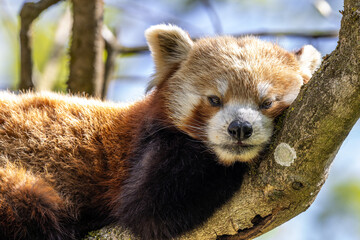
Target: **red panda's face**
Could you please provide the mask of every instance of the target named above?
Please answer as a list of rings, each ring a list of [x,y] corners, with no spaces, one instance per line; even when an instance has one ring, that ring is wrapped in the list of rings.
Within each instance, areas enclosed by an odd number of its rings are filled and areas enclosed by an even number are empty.
[[[301,52],[302,56],[307,53],[307,60],[298,55],[288,52],[273,44],[264,42],[254,38],[247,38],[237,39],[230,37],[223,37],[204,39],[194,42],[181,30],[176,27],[161,25],[147,31],[147,36],[155,61],[157,69],[156,78],[150,83],[150,87],[156,86],[165,99],[167,114],[175,126],[192,137],[202,141],[218,156],[221,163],[227,165],[231,164],[235,161],[248,161],[255,158],[269,141],[273,130],[273,119],[289,106],[296,97],[302,84],[308,80],[320,61],[318,52],[312,46],[306,46]]]

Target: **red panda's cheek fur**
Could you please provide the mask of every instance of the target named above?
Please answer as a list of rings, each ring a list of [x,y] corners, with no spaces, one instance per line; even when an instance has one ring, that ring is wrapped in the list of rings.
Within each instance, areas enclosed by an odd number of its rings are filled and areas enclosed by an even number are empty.
[[[273,119],[281,114],[285,109],[289,107],[289,104],[288,104],[284,102],[275,102],[271,108],[263,110],[262,112],[264,115]]]
[[[271,108],[262,110],[263,114],[271,118],[274,118],[281,114],[285,109],[289,107],[291,103],[295,100],[299,92],[303,82],[303,77],[299,74],[293,71],[288,71],[284,74],[276,74],[279,76],[272,78],[277,80],[271,83],[272,87],[268,93],[269,98],[276,96],[276,100],[273,103]],[[258,103],[261,104],[261,102]]]
[[[310,79],[310,76],[306,74],[302,73],[301,72],[302,81],[303,79],[303,84],[307,84]]]
[[[208,104],[203,100],[201,100],[199,104],[193,108],[189,115],[182,121],[180,125],[180,129],[185,132],[193,138],[205,141],[207,140],[207,127],[209,119],[213,116],[218,112],[219,108],[215,107],[208,106]]]

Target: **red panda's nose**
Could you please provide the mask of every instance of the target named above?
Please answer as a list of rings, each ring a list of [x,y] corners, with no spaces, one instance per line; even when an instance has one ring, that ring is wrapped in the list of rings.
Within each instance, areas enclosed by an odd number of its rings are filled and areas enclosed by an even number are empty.
[[[242,122],[238,120],[235,120],[231,122],[228,127],[228,131],[229,135],[238,140],[244,140],[250,137],[251,136],[253,131],[252,126],[249,122],[246,121]]]

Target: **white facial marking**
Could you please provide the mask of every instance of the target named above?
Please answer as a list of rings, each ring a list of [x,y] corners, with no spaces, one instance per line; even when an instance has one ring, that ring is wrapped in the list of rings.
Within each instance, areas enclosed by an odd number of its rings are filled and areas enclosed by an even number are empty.
[[[227,93],[228,86],[228,82],[224,80],[219,80],[217,81],[218,85],[218,90],[222,96],[225,96],[226,91]]]
[[[258,90],[260,98],[260,99],[264,98],[267,94],[269,90],[272,86],[271,83],[267,82],[260,82],[258,85]]]
[[[245,162],[255,158],[262,149],[262,147],[261,146],[253,147],[255,148],[250,151],[247,151],[243,153],[240,155],[233,152],[229,150],[221,148],[222,147],[215,146],[214,149],[215,152],[218,156],[222,163],[226,165],[230,165],[234,163],[236,161],[240,161]]]
[[[199,104],[201,97],[193,92],[197,92],[190,86],[192,85],[182,85],[184,86],[179,86],[179,91],[176,92],[173,97],[175,103],[170,105],[175,106],[176,106],[176,108],[174,114],[175,114],[175,118],[180,120],[181,122],[189,116],[191,116],[191,113],[196,107]],[[182,89],[181,91],[180,89],[181,87]]]
[[[283,166],[291,166],[291,165],[294,161],[296,158],[296,153],[295,149],[290,146],[289,144],[285,143],[280,143],[276,148],[274,152],[274,157],[276,162],[279,164]]]
[[[231,163],[238,160],[243,161],[247,161],[255,158],[269,140],[272,134],[273,127],[272,120],[263,114],[253,106],[250,104],[244,104],[242,105],[234,103],[230,103],[225,106],[209,120],[207,132],[209,141],[212,147],[221,160],[226,163]],[[247,145],[251,147],[243,147],[239,145],[237,140],[230,136],[228,132],[228,127],[233,120],[246,121],[252,125],[253,131],[252,135],[248,138],[240,142]]]
[[[299,90],[300,89],[296,88],[294,89],[286,95],[282,97],[284,98],[282,99],[285,103],[290,104],[295,100],[298,95],[299,91]]]

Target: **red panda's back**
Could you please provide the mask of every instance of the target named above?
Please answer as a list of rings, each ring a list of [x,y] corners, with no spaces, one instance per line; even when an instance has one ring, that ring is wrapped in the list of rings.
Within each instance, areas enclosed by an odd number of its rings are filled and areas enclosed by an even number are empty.
[[[103,144],[104,133],[107,137],[107,141],[112,138],[117,138],[116,129],[121,119],[124,108],[114,104],[77,97],[68,97],[61,95],[48,93],[42,94],[23,94],[18,96],[5,92],[0,94],[0,166],[4,167],[11,164],[40,176],[48,182],[52,183],[58,191],[74,196],[83,196],[87,194],[95,194],[94,187],[100,181],[105,180],[109,165],[106,152],[108,147]],[[117,167],[121,167],[121,162],[118,158]],[[117,152],[125,151],[118,147]]]

